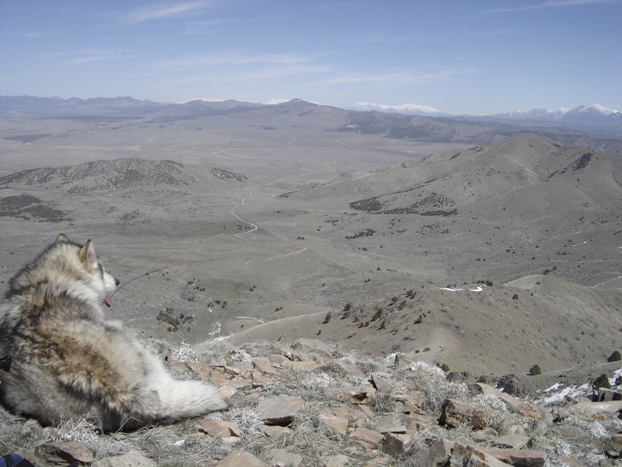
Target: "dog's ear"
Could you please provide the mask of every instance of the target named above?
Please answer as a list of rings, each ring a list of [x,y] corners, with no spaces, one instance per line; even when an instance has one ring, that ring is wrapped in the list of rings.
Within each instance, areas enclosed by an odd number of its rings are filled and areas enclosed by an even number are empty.
[[[88,266],[92,265],[96,263],[96,257],[93,245],[90,238],[85,244],[79,251],[79,256],[83,264]]]
[[[70,243],[70,241],[67,236],[62,233],[61,233],[57,236],[56,241],[56,242],[69,243]]]

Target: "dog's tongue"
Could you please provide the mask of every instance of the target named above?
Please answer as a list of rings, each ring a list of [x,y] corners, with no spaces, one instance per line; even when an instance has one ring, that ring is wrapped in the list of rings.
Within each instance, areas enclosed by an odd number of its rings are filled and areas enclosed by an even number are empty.
[[[109,298],[106,297],[105,299],[105,303],[108,308],[110,308],[111,307],[111,303]]]

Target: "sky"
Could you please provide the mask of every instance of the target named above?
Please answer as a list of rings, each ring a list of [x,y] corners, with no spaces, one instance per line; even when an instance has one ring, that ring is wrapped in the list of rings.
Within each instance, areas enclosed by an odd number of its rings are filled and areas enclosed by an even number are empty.
[[[0,95],[81,98],[128,96],[160,102],[183,102],[194,99],[216,100],[231,99],[263,103],[299,98],[325,105],[347,108],[359,102],[387,105],[420,104],[444,111],[484,114],[536,107],[555,109],[597,104],[622,112],[622,0],[161,0],[0,0]]]

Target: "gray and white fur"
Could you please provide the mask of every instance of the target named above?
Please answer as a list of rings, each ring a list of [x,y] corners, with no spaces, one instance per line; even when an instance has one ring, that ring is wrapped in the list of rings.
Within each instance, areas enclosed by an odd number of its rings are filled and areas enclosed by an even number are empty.
[[[130,430],[149,425],[171,422],[226,408],[227,404],[215,386],[199,381],[180,381],[173,379],[159,359],[151,353],[118,322],[104,319],[104,305],[119,283],[98,262],[91,240],[82,245],[72,242],[61,233],[56,241],[12,279],[5,301],[0,307],[0,356],[12,355],[13,363],[9,373],[0,373],[0,402],[11,411],[33,417],[48,425],[56,425],[64,421],[86,419],[93,420],[105,431]]]

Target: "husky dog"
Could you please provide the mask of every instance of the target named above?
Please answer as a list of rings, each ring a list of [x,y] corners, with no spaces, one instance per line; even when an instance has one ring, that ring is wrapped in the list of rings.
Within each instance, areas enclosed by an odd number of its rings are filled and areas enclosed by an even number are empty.
[[[108,298],[120,283],[98,262],[91,239],[83,245],[72,242],[61,233],[52,245],[11,280],[6,302],[0,306],[0,355],[11,355],[13,363],[9,372],[0,373],[0,401],[10,410],[37,418],[46,425],[85,418],[97,422],[103,431],[131,430],[147,425],[172,422],[228,407],[216,387],[203,382],[174,380],[157,357],[152,354],[118,322],[105,319],[103,304],[110,305]]]

